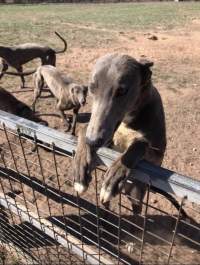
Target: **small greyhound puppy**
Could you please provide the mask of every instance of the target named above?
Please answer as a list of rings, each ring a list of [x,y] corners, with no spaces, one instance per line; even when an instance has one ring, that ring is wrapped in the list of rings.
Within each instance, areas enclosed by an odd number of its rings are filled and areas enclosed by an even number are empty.
[[[19,72],[23,72],[23,70],[22,66],[33,59],[40,58],[41,60],[42,66],[46,64],[55,66],[56,62],[56,54],[65,52],[67,48],[67,43],[65,39],[56,32],[54,33],[62,40],[64,44],[64,48],[61,50],[57,51],[47,46],[42,45],[34,43],[27,43],[19,45],[13,46],[0,46],[0,56],[3,60],[2,61],[2,66],[3,64],[2,70],[0,74],[0,79],[1,79],[8,68],[10,66],[14,68]],[[20,75],[21,80],[22,82],[22,86],[20,87],[24,88],[25,86],[25,80],[23,75]]]
[[[53,66],[49,65],[39,66],[34,76],[35,85],[34,94],[34,98],[32,106],[34,112],[37,99],[40,97],[45,82],[48,87],[56,99],[57,103],[56,107],[60,114],[67,127],[67,130],[72,130],[73,136],[75,133],[76,124],[78,112],[81,106],[85,105],[86,101],[88,87],[74,83],[72,79],[65,77]],[[65,110],[69,110],[73,108],[73,116],[72,125],[67,121],[66,116],[64,112]]]
[[[0,87],[0,110],[2,110],[10,113],[35,122],[39,123],[43,125],[48,126],[48,123],[37,116],[36,115],[31,109],[31,108],[24,103],[20,101],[9,92],[4,89],[5,88]]]
[[[118,127],[122,122],[130,129],[140,132],[141,137],[134,139],[127,149],[108,169],[105,175],[100,194],[100,199],[102,203],[108,203],[112,197],[116,195],[124,187],[126,194],[139,200],[132,202],[132,206],[135,213],[140,213],[142,209],[142,201],[146,192],[145,185],[139,182],[133,182],[136,184],[127,184],[126,181],[131,174],[139,161],[145,159],[157,165],[161,165],[164,155],[166,147],[166,136],[165,119],[162,101],[157,89],[153,86],[151,78],[152,73],[150,69],[153,65],[153,62],[143,61],[138,61],[127,55],[113,54],[109,54],[97,60],[91,75],[91,79],[89,85],[89,91],[93,98],[92,114],[86,132],[86,136],[81,138],[84,144],[78,144],[76,153],[74,159],[74,173],[75,181],[74,188],[80,194],[87,190],[91,176],[95,156],[90,154],[100,147],[109,145],[112,141],[114,134]]]

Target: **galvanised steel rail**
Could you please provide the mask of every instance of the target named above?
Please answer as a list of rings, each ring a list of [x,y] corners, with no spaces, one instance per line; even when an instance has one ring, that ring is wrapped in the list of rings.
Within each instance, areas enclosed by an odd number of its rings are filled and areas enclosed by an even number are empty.
[[[182,197],[186,196],[189,201],[197,203],[200,203],[200,182],[183,175],[177,173],[160,167],[157,167],[147,162],[143,161],[144,162],[140,162],[133,177],[143,182],[147,183],[151,182],[151,185],[156,187],[166,192]],[[77,142],[75,137],[41,125],[24,119],[0,110],[0,123],[3,124],[9,128],[15,130],[19,129],[21,133],[25,136],[32,137],[32,138],[37,137],[37,140],[45,143],[50,144],[54,143],[56,147],[65,150],[71,157],[74,150],[75,152]],[[98,152],[99,157],[103,164],[109,167],[113,161],[121,154],[113,150],[106,148],[100,148]]]
[[[135,264],[147,264],[151,261],[157,264],[158,259],[163,264],[184,264],[187,251],[193,265],[200,256],[200,227],[197,221],[200,214],[200,182],[160,167],[156,167],[144,161],[140,163],[129,181],[140,180],[147,186],[147,194],[143,204],[143,213],[137,216],[134,215],[126,200],[127,196],[122,193],[116,198],[113,209],[106,209],[99,204],[99,190],[101,186],[101,182],[105,169],[101,167],[95,169],[92,183],[84,198],[80,198],[73,190],[73,177],[70,172],[66,173],[70,168],[71,160],[77,144],[76,138],[5,112],[0,110],[0,247],[11,250],[26,265],[55,265],[103,264],[107,265],[124,264],[130,265]],[[152,203],[152,186],[180,199],[180,209],[173,212],[170,205],[162,207],[163,197],[159,201],[161,205]],[[109,166],[120,154],[110,149],[102,148],[97,152],[101,165]],[[181,214],[184,208],[192,218],[185,220]],[[159,241],[159,251],[154,249],[149,237],[153,239],[154,244]],[[177,244],[177,240],[184,242],[184,251],[179,251],[182,246]],[[188,205],[186,210],[185,202],[195,203],[195,207]],[[35,152],[30,151],[34,144]],[[190,251],[191,244],[193,253],[191,257]],[[151,253],[155,253],[159,257],[154,257]],[[153,202],[159,200],[154,198]]]

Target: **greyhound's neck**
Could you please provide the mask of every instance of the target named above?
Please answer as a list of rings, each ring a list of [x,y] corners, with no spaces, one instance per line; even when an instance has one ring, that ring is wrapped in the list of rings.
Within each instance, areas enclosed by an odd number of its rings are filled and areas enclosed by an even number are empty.
[[[152,95],[152,83],[150,82],[148,86],[150,87],[147,87],[143,88],[140,94],[140,95],[136,101],[133,105],[131,109],[126,113],[124,118],[123,121],[127,125],[131,123],[136,119],[138,115],[144,107],[151,99]]]

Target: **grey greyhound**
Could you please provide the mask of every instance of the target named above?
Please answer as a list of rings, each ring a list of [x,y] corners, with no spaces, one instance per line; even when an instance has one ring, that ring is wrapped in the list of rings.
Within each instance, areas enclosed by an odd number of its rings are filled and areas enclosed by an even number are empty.
[[[153,86],[151,78],[152,73],[150,69],[154,63],[147,61],[138,61],[127,55],[109,54],[98,59],[94,67],[89,84],[89,91],[93,99],[92,112],[90,121],[87,128],[85,137],[81,136],[81,141],[78,141],[77,151],[74,158],[74,173],[75,181],[74,188],[80,195],[87,190],[91,177],[91,172],[94,167],[95,161],[95,151],[100,147],[109,145],[113,138],[114,134],[121,122],[124,122],[127,127],[132,129],[141,133],[141,137],[134,140],[123,154],[108,169],[105,175],[100,194],[100,199],[102,203],[108,203],[123,187],[127,194],[139,200],[132,202],[132,206],[135,213],[140,213],[142,209],[142,202],[146,190],[143,184],[138,181],[133,185],[125,185],[126,181],[140,160],[145,159],[157,165],[161,165],[164,155],[166,147],[166,136],[165,119],[162,101],[157,89]]]
[[[34,98],[32,106],[34,112],[37,99],[41,96],[40,95],[45,83],[48,87],[53,95],[56,99],[57,103],[56,107],[60,114],[67,127],[67,131],[71,129],[73,135],[75,134],[76,124],[78,112],[81,106],[83,106],[86,102],[87,93],[88,89],[86,86],[75,83],[72,79],[62,75],[54,66],[48,65],[38,67],[36,72],[34,75],[35,86],[34,93]],[[69,110],[73,108],[73,116],[72,125],[67,121],[66,116],[64,112],[65,110]]]
[[[10,113],[30,120],[47,126],[48,124],[47,122],[41,119],[32,111],[30,107],[15,97],[9,92],[3,88],[1,86],[0,89],[0,110],[2,110]]]
[[[59,33],[55,32],[56,35],[62,40],[64,44],[64,48],[61,50],[56,51],[48,46],[46,46],[34,43],[27,43],[19,45],[13,46],[0,46],[0,56],[3,60],[2,61],[2,66],[3,64],[2,70],[0,74],[0,79],[2,78],[4,74],[7,70],[9,66],[13,67],[19,72],[23,72],[23,70],[22,66],[33,59],[40,58],[41,60],[42,66],[46,64],[55,66],[56,62],[56,54],[65,52],[67,48],[67,43],[66,41]],[[23,75],[20,75],[21,80],[22,82],[22,86],[20,87],[24,88],[25,86],[25,80]]]

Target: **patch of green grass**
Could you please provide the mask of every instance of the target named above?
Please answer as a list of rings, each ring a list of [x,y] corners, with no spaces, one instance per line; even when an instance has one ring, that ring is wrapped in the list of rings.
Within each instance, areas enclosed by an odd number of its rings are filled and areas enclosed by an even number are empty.
[[[25,42],[29,39],[32,41],[44,41],[49,40],[51,45],[57,43],[57,39],[52,36],[52,32],[56,30],[67,36],[73,45],[79,45],[83,40],[86,45],[92,46],[96,42],[102,40],[101,44],[105,41],[107,42],[108,37],[113,38],[112,33],[100,30],[103,29],[109,29],[115,31],[143,30],[152,29],[158,27],[164,29],[170,29],[179,26],[183,26],[194,18],[200,18],[200,4],[196,3],[124,3],[122,4],[65,4],[21,5],[1,5],[0,8],[0,40],[2,44]],[[88,28],[81,28],[81,26],[88,26]],[[91,29],[92,26],[96,28]]]
[[[122,4],[70,4],[57,4],[41,5],[23,5],[1,6],[1,20],[6,21],[4,18],[9,18],[8,24],[18,23],[22,26],[23,23],[25,27],[30,23],[38,27],[46,23],[50,26],[59,22],[62,24],[63,22],[84,24],[87,23],[94,23],[101,27],[108,27],[114,29],[115,27],[123,29],[124,27],[141,29],[144,28],[148,28],[154,26],[173,27],[184,23],[191,19],[191,17],[196,16],[200,17],[199,10],[200,12],[200,4],[196,3],[180,3],[182,4],[172,3],[126,3]]]

